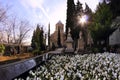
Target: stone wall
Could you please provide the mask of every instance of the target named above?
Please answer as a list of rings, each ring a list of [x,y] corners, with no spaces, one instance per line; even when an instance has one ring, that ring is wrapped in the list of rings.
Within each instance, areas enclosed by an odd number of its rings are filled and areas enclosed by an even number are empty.
[[[120,27],[111,34],[113,35],[110,35],[109,40],[109,45],[120,45]]]

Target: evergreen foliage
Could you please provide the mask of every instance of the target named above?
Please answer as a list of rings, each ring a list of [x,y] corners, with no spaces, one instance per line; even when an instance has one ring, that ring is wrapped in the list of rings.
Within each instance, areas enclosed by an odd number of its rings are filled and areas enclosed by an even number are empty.
[[[80,18],[84,15],[87,15],[88,17],[88,22],[87,23],[91,21],[92,21],[92,13],[93,15],[92,11],[86,3],[86,6],[85,11],[82,6],[82,5],[79,0],[77,2],[75,6],[74,1],[75,0],[68,0],[67,3],[67,13],[66,28],[66,37],[68,33],[68,28],[72,29],[71,30],[71,34],[72,38],[74,41],[74,43],[73,43],[75,50],[77,46],[77,39],[79,39],[79,33],[81,30],[84,35],[83,38],[84,38],[86,45],[87,43],[87,27],[90,25],[86,24],[85,24],[83,28],[82,24],[79,23]]]
[[[57,41],[58,47],[59,47],[63,46],[61,44],[61,37],[60,32],[60,28],[58,26],[58,37]]]
[[[35,38],[36,35],[34,34],[36,33],[35,30],[34,30],[31,42],[31,47],[34,49],[36,49]]]
[[[74,20],[74,27],[73,30],[71,32],[72,33],[72,38],[73,38],[73,40],[75,40],[79,38],[79,32],[81,30],[81,26],[79,22],[79,18],[83,15],[83,7],[82,7],[82,4],[80,3],[79,0],[77,1],[77,4],[75,8],[74,17],[73,20]],[[79,17],[79,18],[78,17]]]
[[[107,40],[112,31],[112,28],[110,27],[112,19],[112,13],[111,13],[109,5],[106,5],[108,4],[104,1],[103,3],[99,3],[99,6],[98,4],[97,9],[93,17],[93,22],[91,28],[91,34],[93,38],[93,40],[95,43],[99,42],[100,44],[101,41],[105,41],[107,44]]]
[[[75,7],[74,0],[67,0],[67,13],[66,26],[66,38],[68,34],[68,28],[72,29],[71,30],[72,32],[74,25],[74,21],[73,16],[74,18]]]
[[[45,45],[44,38],[45,40],[44,36],[44,32],[42,28],[40,30],[40,24],[39,26],[38,24],[36,29],[33,33],[31,44],[31,45],[33,49],[34,50],[38,52],[41,51],[45,50]]]
[[[50,23],[48,26],[48,46],[50,49]]]

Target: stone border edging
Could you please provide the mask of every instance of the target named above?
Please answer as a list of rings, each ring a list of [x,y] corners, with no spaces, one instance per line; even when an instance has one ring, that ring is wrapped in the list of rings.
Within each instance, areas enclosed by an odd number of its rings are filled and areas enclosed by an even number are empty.
[[[32,58],[27,59],[12,63],[8,64],[7,64],[0,66],[0,80],[11,80],[16,77],[24,73],[38,65],[42,62],[45,61],[52,56],[51,53],[50,54],[49,52]]]

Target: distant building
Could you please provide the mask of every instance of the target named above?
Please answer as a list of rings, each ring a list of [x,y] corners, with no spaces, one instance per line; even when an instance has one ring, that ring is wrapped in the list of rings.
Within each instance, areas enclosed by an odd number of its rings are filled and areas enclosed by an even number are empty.
[[[60,20],[56,25],[56,28],[53,34],[51,34],[50,38],[51,48],[54,44],[55,47],[58,47],[57,43],[58,35],[58,27],[60,29],[60,33],[61,45],[64,46],[65,40],[64,25]]]

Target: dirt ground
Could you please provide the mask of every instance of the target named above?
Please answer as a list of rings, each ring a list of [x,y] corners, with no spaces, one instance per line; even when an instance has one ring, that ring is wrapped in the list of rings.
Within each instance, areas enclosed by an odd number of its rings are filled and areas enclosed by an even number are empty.
[[[22,53],[24,54],[19,54],[12,56],[0,56],[0,62],[7,61],[7,60],[18,59],[16,58],[23,59],[24,59],[34,56],[30,53]]]

